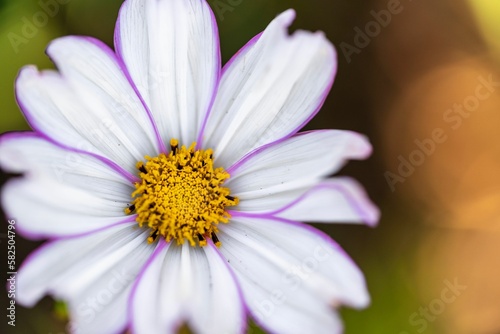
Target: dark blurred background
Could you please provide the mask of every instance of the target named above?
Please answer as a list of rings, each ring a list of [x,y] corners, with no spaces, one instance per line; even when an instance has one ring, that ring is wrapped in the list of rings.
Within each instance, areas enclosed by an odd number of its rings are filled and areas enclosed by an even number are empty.
[[[340,173],[358,178],[383,214],[378,228],[347,225],[318,226],[338,241],[355,260],[365,273],[373,300],[370,308],[362,311],[342,310],[347,333],[411,334],[418,333],[500,334],[500,105],[500,2],[491,0],[353,0],[349,1],[333,0],[288,1],[276,0],[209,0],[218,18],[224,62],[253,36],[262,30],[279,13],[288,8],[296,8],[297,18],[292,29],[322,30],[336,46],[339,54],[339,70],[332,92],[318,116],[308,125],[308,129],[329,128],[348,129],[367,134],[374,146],[374,154],[368,161],[352,162]],[[76,34],[94,36],[111,45],[115,20],[122,0],[59,0],[47,10],[48,0],[0,0],[0,132],[24,130],[28,128],[14,100],[13,84],[18,70],[26,64],[35,64],[42,68],[54,67],[43,52],[49,41],[59,36]],[[1,333],[65,333],[64,315],[51,299],[46,298],[33,309],[17,308],[17,327],[7,328],[5,317],[0,324]],[[39,244],[18,238],[16,253],[18,263]],[[7,254],[6,223],[1,225],[0,238],[2,253]],[[26,31],[26,22],[36,23],[35,29]],[[8,298],[2,293],[2,310]],[[10,176],[1,173],[2,184]],[[1,265],[6,272],[6,255]]]

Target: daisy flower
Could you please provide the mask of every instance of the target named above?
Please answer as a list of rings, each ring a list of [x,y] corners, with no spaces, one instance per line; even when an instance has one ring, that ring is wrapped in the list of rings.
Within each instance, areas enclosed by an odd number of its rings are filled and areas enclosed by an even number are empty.
[[[359,222],[374,226],[378,219],[378,211],[355,180],[343,177],[329,178],[350,159],[366,159],[372,148],[365,137],[350,131],[330,130],[298,132],[320,109],[332,85],[337,66],[335,49],[321,32],[297,31],[291,35],[286,31],[296,15],[292,9],[281,14],[262,32],[248,42],[222,69],[216,20],[206,0],[125,0],[116,26],[114,51],[101,42],[89,37],[63,37],[52,42],[46,51],[59,70],[38,71],[33,65],[22,69],[16,83],[17,100],[33,132],[3,134],[0,145],[0,164],[4,170],[24,173],[24,177],[11,180],[3,189],[2,204],[9,217],[15,218],[17,231],[27,238],[49,240],[25,260],[18,273],[17,302],[30,308],[46,294],[68,303],[72,331],[82,333],[174,333],[185,325],[196,333],[243,333],[249,317],[270,333],[340,333],[343,327],[336,308],[345,305],[359,309],[368,306],[369,298],[362,272],[330,237],[302,222]]]

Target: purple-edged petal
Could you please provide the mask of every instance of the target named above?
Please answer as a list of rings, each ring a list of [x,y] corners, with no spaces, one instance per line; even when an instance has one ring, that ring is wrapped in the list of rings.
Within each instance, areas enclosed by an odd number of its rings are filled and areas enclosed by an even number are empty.
[[[204,146],[214,148],[216,163],[226,167],[230,166],[252,150],[295,133],[308,122],[321,107],[332,84],[336,69],[336,54],[334,48],[321,32],[313,33],[298,30],[291,37],[286,30],[296,15],[292,9],[278,16],[254,43],[250,43],[234,57],[229,66],[224,69],[216,99],[204,133]]]
[[[111,49],[100,41],[93,38],[70,36],[54,40],[49,46],[47,52],[65,78],[74,85],[74,89],[81,94],[88,89],[88,94],[92,94],[93,98],[98,100],[109,113],[105,114],[98,114],[104,127],[113,130],[121,129],[124,133],[129,135],[132,143],[144,154],[152,154],[160,151],[161,143],[151,115],[145,107],[134,89],[133,83],[129,80],[124,71],[124,66]],[[89,107],[96,108],[94,103]],[[120,147],[116,149],[127,149]]]
[[[371,146],[365,137],[354,132],[337,130],[322,130],[303,133],[259,149],[248,156],[232,167],[227,170],[232,176],[226,183],[232,193],[240,199],[240,204],[237,209],[243,211],[265,211],[276,210],[293,201],[323,178],[338,171],[348,159],[364,159],[371,153]]]
[[[79,237],[59,240],[46,244],[30,255],[20,268],[17,278],[17,301],[25,306],[32,306],[46,294],[68,302],[71,313],[70,326],[74,333],[105,333],[120,332],[124,330],[127,323],[127,299],[136,276],[154,250],[154,245],[150,245],[145,241],[149,232],[142,229],[137,229],[135,223],[123,226],[110,228],[100,232]]]
[[[299,334],[307,333],[330,334],[339,334],[343,333],[343,323],[336,310],[318,302],[313,295],[304,295],[298,292],[293,298],[299,301],[292,302],[284,295],[285,290],[278,287],[278,283],[273,282],[271,289],[267,289],[262,285],[257,285],[255,280],[265,279],[265,275],[259,275],[258,277],[252,278],[242,276],[239,282],[243,290],[247,292],[249,296],[246,300],[251,304],[249,307],[251,315],[256,323],[267,333],[276,333]],[[287,291],[287,294],[294,295],[296,291]],[[277,271],[270,275],[279,275]]]
[[[105,160],[101,160],[91,155],[62,148],[46,140],[36,133],[28,132],[24,133],[10,133],[0,136],[0,165],[4,170],[16,173],[27,173],[31,175],[44,176],[65,185],[89,192],[98,197],[120,203],[129,203],[131,194],[135,189],[132,184],[137,178],[125,172],[115,165],[110,164]]]
[[[344,304],[358,308],[366,307],[370,301],[362,273],[340,247],[324,234],[306,225],[273,219],[234,217],[231,224],[220,226],[219,238],[222,243],[221,252],[234,270],[239,282],[249,309],[258,322],[273,333],[338,333],[342,329],[334,308]]]
[[[74,235],[99,230],[103,228],[134,220],[134,217],[125,217],[124,209],[126,204],[103,198],[96,195],[61,183],[50,178],[38,176],[30,176],[20,179],[13,179],[4,186],[2,193],[2,206],[10,217],[15,217],[19,231],[31,239],[51,238]]]
[[[128,173],[119,170],[117,166],[109,165],[106,160],[101,160],[91,155],[65,149],[50,142],[34,133],[13,133],[0,136],[0,165],[3,169],[13,172],[27,173],[24,178],[11,180],[2,190],[2,204],[9,216],[16,217],[19,229],[25,236],[37,239],[67,236],[94,231],[135,219],[125,215],[124,211],[131,199],[130,195],[134,190]]]
[[[295,201],[275,212],[270,213],[276,216],[283,218],[297,221],[316,222],[333,222],[356,223],[363,222],[371,226],[377,225],[380,215],[380,211],[370,200],[361,185],[353,179],[345,177],[324,180]]]
[[[220,68],[219,44],[217,27],[212,11],[205,0],[173,0],[165,1],[143,0],[126,0],[121,8],[115,34],[116,50],[123,60],[133,81],[154,116],[159,131],[164,141],[168,142],[172,138],[176,138],[188,146],[197,139],[198,133],[210,108],[217,87]]]
[[[32,128],[59,143],[65,146],[94,153],[105,157],[122,166],[130,172],[135,172],[135,163],[146,155],[157,155],[159,148],[153,125],[140,101],[119,65],[117,59],[108,47],[93,39],[80,37],[65,37],[53,41],[49,46],[47,51],[61,72],[48,71],[38,72],[35,67],[30,66],[22,69],[16,83],[16,92],[19,104]]]
[[[181,246],[171,243],[157,250],[134,288],[131,303],[132,331],[137,334],[176,333],[183,324],[187,324],[195,333],[203,334],[220,333],[243,333],[246,325],[245,314],[239,290],[231,272],[212,243],[203,248],[192,248],[186,242]]]

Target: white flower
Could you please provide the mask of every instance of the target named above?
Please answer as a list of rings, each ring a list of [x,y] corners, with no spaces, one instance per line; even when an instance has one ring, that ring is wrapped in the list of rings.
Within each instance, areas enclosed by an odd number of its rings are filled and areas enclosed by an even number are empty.
[[[17,302],[32,307],[45,293],[69,303],[72,331],[84,333],[115,333],[129,328],[135,333],[173,333],[185,323],[196,333],[244,333],[248,316],[272,333],[337,333],[343,330],[335,308],[343,304],[360,309],[370,303],[362,274],[345,253],[327,236],[300,221],[377,223],[378,213],[358,184],[349,178],[325,178],[339,170],[348,159],[365,159],[372,149],[365,137],[349,131],[328,130],[297,133],[320,109],[331,87],[336,70],[336,53],[323,34],[298,31],[289,37],[287,29],[296,14],[291,9],[276,17],[263,33],[256,36],[221,69],[217,25],[208,4],[202,0],[126,0],[121,9],[115,35],[115,52],[99,41],[86,37],[63,37],[51,43],[47,51],[60,71],[40,71],[30,66],[21,70],[16,86],[18,103],[34,132],[4,134],[0,141],[0,165],[6,170],[25,173],[24,177],[11,180],[3,190],[2,203],[9,216],[16,219],[18,231],[28,238],[50,240],[27,259],[18,273]]]

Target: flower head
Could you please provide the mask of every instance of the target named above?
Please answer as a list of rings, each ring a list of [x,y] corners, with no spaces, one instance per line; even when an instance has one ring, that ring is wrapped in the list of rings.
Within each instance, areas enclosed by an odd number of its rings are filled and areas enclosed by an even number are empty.
[[[90,333],[111,333],[130,328],[133,333],[174,333],[185,324],[197,333],[239,333],[245,330],[247,317],[251,317],[264,328],[275,333],[331,333],[343,330],[335,308],[344,305],[359,308],[367,306],[369,299],[362,273],[332,239],[302,222],[362,222],[374,226],[379,214],[356,181],[348,178],[329,178],[349,159],[366,159],[372,150],[364,136],[349,131],[327,130],[297,133],[320,109],[332,85],[336,70],[336,52],[323,34],[298,31],[289,36],[287,29],[296,14],[291,10],[281,13],[265,30],[250,41],[221,69],[217,25],[206,0],[126,0],[121,8],[116,28],[115,51],[91,37],[66,37],[52,41],[47,51],[59,70],[38,72],[32,65],[21,70],[16,84],[17,102],[34,132],[4,134],[0,140],[0,163],[3,169],[24,173],[24,177],[11,180],[3,189],[2,203],[10,217],[15,217],[20,231],[28,238],[50,240],[23,263],[18,276],[18,302],[31,307],[46,293],[69,304],[73,332]]]
[[[223,183],[231,176],[221,167],[214,169],[213,162],[213,154],[211,150],[195,150],[195,142],[188,149],[184,146],[179,149],[177,140],[171,139],[171,150],[168,156],[162,153],[157,157],[153,158],[147,157],[147,164],[139,161],[137,165],[142,181],[135,184],[136,190],[132,195],[135,199],[130,207],[124,211],[128,214],[137,212],[136,220],[140,227],[149,226],[152,230],[149,242],[153,242],[159,236],[164,237],[167,242],[175,239],[180,246],[187,239],[192,247],[196,245],[206,246],[205,236],[211,238],[216,245],[221,245],[216,236],[218,222],[228,223],[230,216],[224,209],[228,206],[234,206],[238,204],[238,199],[230,196],[229,188],[224,188]]]

